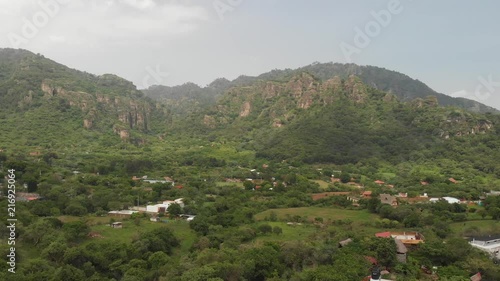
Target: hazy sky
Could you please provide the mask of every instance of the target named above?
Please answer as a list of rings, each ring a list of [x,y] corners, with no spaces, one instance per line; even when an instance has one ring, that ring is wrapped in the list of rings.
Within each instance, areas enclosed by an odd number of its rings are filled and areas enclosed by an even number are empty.
[[[439,92],[477,100],[500,109],[500,16],[500,1],[492,0],[474,1],[440,0],[363,0],[169,0],[0,0],[0,47],[20,47],[43,55],[71,67],[96,74],[113,73],[132,81],[140,88],[153,84],[176,85],[191,81],[203,86],[220,77],[233,79],[242,74],[255,75],[277,68],[294,68],[315,62],[352,62],[363,65],[374,65],[401,72],[420,80]]]

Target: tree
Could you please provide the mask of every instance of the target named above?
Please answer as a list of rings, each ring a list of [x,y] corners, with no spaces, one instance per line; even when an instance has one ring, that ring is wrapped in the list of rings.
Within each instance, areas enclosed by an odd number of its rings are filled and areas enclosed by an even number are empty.
[[[351,175],[349,173],[343,172],[340,175],[340,179],[342,183],[345,183],[350,182],[351,178]]]
[[[281,235],[282,233],[282,228],[278,226],[274,226],[273,229],[273,233],[277,235]]]
[[[258,228],[261,233],[263,234],[267,234],[272,232],[273,230],[273,228],[268,224],[260,224]]]
[[[167,211],[171,217],[175,217],[182,213],[182,207],[178,204],[170,204],[170,205],[167,209]]]
[[[55,274],[54,279],[55,280],[76,281],[84,280],[87,278],[86,277],[83,271],[73,266],[69,265],[64,265],[64,266],[58,269]]]
[[[251,181],[249,180],[247,180],[243,182],[244,188],[247,190],[253,190],[255,188],[255,184]]]
[[[171,253],[173,248],[179,245],[179,240],[175,237],[170,229],[166,227],[161,227],[144,233],[140,236],[139,240],[148,242],[147,250],[151,252],[164,251],[162,252]]]
[[[480,209],[477,213],[483,218],[481,219],[485,219],[485,218],[488,214],[488,212],[484,209]]]
[[[64,233],[66,237],[69,241],[77,241],[86,238],[90,230],[89,226],[87,226],[85,222],[81,221],[76,221],[72,222],[69,222],[64,224],[62,228]]]

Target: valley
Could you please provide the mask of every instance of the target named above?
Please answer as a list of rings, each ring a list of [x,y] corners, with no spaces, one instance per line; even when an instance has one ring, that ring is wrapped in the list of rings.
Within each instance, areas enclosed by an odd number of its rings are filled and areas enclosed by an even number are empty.
[[[131,82],[112,74],[95,75],[73,69],[26,50],[0,49],[0,167],[1,209],[6,211],[9,204],[9,170],[13,170],[16,178],[16,275],[9,274],[7,262],[0,264],[0,280],[146,280],[211,281],[220,280],[364,280],[374,267],[384,268],[384,278],[394,280],[467,280],[479,272],[485,280],[500,280],[498,258],[469,244],[473,238],[500,234],[500,151],[500,116],[497,110],[475,101],[448,97],[403,74],[376,67],[349,64],[315,63],[298,69],[274,70],[255,77],[242,76],[232,81],[220,78],[205,87],[190,83],[173,87],[155,85],[141,91]],[[0,251],[5,257],[11,250],[8,244],[9,230],[4,226],[0,231]],[[169,202],[170,206],[148,212],[146,207]],[[8,213],[1,211],[0,220],[8,222]],[[181,198],[182,204],[172,202]]]

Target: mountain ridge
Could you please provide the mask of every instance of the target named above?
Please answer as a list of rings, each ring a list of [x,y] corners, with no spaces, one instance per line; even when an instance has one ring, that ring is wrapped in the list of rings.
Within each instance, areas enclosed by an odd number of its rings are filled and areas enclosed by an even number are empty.
[[[218,78],[204,88],[197,85],[204,98],[209,97],[208,101],[213,103],[224,91],[235,86],[247,86],[260,80],[269,81],[282,81],[296,74],[303,72],[307,72],[324,81],[336,76],[346,79],[351,75],[356,75],[366,84],[379,90],[392,93],[403,101],[410,101],[417,98],[424,98],[428,96],[436,96],[440,105],[447,106],[455,106],[464,108],[470,111],[483,113],[487,112],[500,113],[497,109],[469,99],[452,97],[435,91],[424,83],[420,81],[402,73],[375,66],[362,66],[354,64],[328,63],[316,63],[294,69],[275,69],[256,76],[241,75],[234,80],[230,80],[223,78]],[[174,92],[182,93],[187,91],[182,87],[187,84],[195,84],[189,82],[182,85],[174,86],[156,86],[156,91],[150,89],[142,89],[143,93],[154,98],[155,97],[160,100],[171,100],[176,99],[170,95]],[[213,85],[215,81],[225,80],[221,87],[214,90]]]

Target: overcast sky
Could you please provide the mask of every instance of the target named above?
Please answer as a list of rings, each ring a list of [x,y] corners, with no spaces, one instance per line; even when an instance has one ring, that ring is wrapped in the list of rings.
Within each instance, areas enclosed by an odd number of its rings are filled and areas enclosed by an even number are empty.
[[[401,72],[422,81],[438,92],[477,100],[500,109],[500,16],[500,1],[492,0],[474,1],[440,0],[344,0],[117,0],[0,0],[0,47],[18,47],[42,54],[56,61],[74,68],[97,74],[113,73],[132,81],[140,88],[153,84],[176,85],[191,81],[203,86],[220,77],[233,79],[240,75],[256,75],[278,68],[295,68],[315,62],[352,62],[363,65],[374,65]]]

